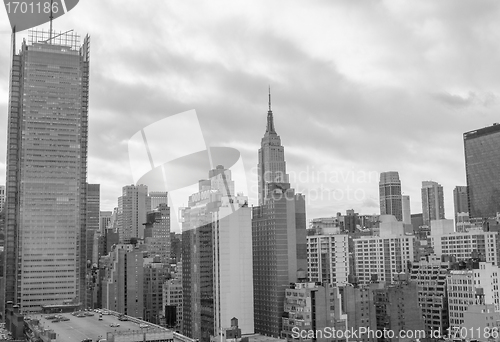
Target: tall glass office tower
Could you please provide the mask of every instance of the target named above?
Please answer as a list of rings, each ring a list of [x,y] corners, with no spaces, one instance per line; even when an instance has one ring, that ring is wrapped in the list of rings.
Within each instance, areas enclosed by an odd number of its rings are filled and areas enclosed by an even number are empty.
[[[380,175],[379,187],[380,209],[380,215],[394,215],[398,221],[403,221],[403,200],[401,190],[401,183],[398,172],[394,171],[390,171],[386,172],[382,172]]]
[[[500,124],[494,124],[494,125],[480,129],[464,133],[464,145],[467,183],[468,188],[469,214],[470,218],[486,218],[495,217],[500,210]]]
[[[30,31],[28,42],[23,41],[20,51],[16,54],[14,33],[9,105],[7,159],[5,255],[5,300],[19,304],[24,312],[39,311],[42,306],[63,304],[69,301],[85,303],[85,259],[87,143],[89,72],[89,39],[87,35],[80,46],[79,36],[71,32],[56,34],[43,31]]]

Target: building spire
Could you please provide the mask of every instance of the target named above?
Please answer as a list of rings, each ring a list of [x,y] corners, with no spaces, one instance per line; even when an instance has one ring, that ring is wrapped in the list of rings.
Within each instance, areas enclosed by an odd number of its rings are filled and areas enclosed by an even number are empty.
[[[273,115],[271,108],[271,100],[270,85],[269,87],[269,109],[268,113],[267,120],[266,134],[271,133],[276,133],[274,128]]]
[[[269,86],[269,111],[271,111],[271,97],[270,88],[270,84]]]

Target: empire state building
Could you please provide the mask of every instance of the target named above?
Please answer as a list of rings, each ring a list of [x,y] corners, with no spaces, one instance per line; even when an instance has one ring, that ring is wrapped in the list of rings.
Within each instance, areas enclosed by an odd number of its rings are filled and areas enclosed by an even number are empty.
[[[281,144],[280,136],[276,133],[273,120],[273,114],[271,108],[271,95],[269,90],[269,110],[267,116],[267,124],[266,131],[262,139],[260,148],[258,154],[258,181],[259,205],[263,205],[267,196],[269,183],[289,183],[289,178],[286,172],[286,164],[284,156],[284,148]]]

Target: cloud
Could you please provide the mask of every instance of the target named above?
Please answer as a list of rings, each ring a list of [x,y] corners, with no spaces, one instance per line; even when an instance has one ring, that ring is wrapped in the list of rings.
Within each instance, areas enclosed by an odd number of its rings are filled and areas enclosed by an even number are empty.
[[[452,187],[465,184],[462,133],[498,121],[500,83],[495,71],[500,62],[498,13],[500,6],[496,1],[370,1],[320,1],[315,3],[279,1],[222,1],[185,3],[181,1],[125,2],[88,0],[54,22],[56,29],[70,29],[91,35],[91,63],[89,129],[89,182],[101,182],[102,209],[112,210],[123,187],[131,182],[126,141],[140,129],[165,117],[192,109],[197,110],[205,139],[209,145],[234,147],[240,149],[248,174],[257,164],[257,151],[265,129],[267,110],[267,86],[271,85],[273,110],[276,128],[282,139],[289,172],[297,174],[311,169],[327,172],[368,172],[399,171],[405,192],[412,197],[412,212],[419,212],[420,181],[434,179],[444,185],[447,216],[452,217]],[[364,199],[318,199],[308,202],[308,218],[333,215],[338,211],[353,208],[359,213],[377,211],[378,182],[320,181],[313,179],[293,185],[305,192],[326,188],[347,190],[347,185],[364,193]],[[0,50],[0,112],[7,113],[8,49]],[[0,33],[0,45],[9,47],[10,35]],[[5,160],[6,144],[0,141],[0,160]],[[0,129],[6,133],[6,115],[2,115]]]

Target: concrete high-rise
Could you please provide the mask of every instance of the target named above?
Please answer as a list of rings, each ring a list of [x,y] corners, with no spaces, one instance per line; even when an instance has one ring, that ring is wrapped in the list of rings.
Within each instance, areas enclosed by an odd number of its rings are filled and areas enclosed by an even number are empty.
[[[401,183],[398,172],[394,171],[388,171],[380,174],[379,190],[380,206],[380,215],[391,215],[395,216],[398,221],[403,221],[403,209],[401,187]]]
[[[123,187],[123,195],[119,197],[118,202],[117,225],[121,242],[131,238],[144,238],[144,223],[146,223],[147,217],[147,213],[150,209],[151,205],[151,200],[148,194],[148,187],[145,185],[131,185]]]
[[[8,116],[7,160],[5,252],[5,301],[17,302],[24,312],[40,311],[42,306],[52,304],[62,304],[68,301],[85,302],[85,256],[86,203],[89,71],[89,36],[85,37],[81,46],[79,36],[71,31],[58,35],[32,30],[28,42],[23,41],[20,51],[16,54],[15,37],[13,33],[13,49]]]
[[[266,131],[261,141],[261,147],[258,153],[258,201],[259,205],[264,204],[266,196],[268,193],[268,183],[289,183],[289,178],[286,172],[286,164],[284,156],[284,148],[281,144],[280,136],[276,133],[274,125],[273,114],[271,107],[271,96],[269,92],[269,108],[267,116],[267,122]]]
[[[444,200],[443,187],[436,182],[432,181],[423,181],[422,185],[421,193],[422,197],[423,224],[429,226],[431,220],[438,220],[445,219]]]
[[[466,174],[468,190],[469,214],[471,218],[486,218],[495,217],[500,210],[500,174],[498,171],[500,168],[500,124],[494,124],[491,126],[464,133],[464,143]]]
[[[342,286],[348,283],[348,278],[350,266],[349,257],[349,236],[346,234],[337,234],[320,233],[307,236],[308,270],[308,280],[314,282],[329,283],[335,286]]]
[[[232,317],[237,317],[242,334],[250,334],[254,332],[253,292],[251,211],[246,196],[234,195],[234,183],[231,179],[231,171],[218,166],[209,172],[209,179],[199,181],[199,192],[190,196],[187,208],[183,209],[182,244],[183,323],[183,334],[203,342],[210,341],[211,336],[218,336],[221,331],[230,326]]]

